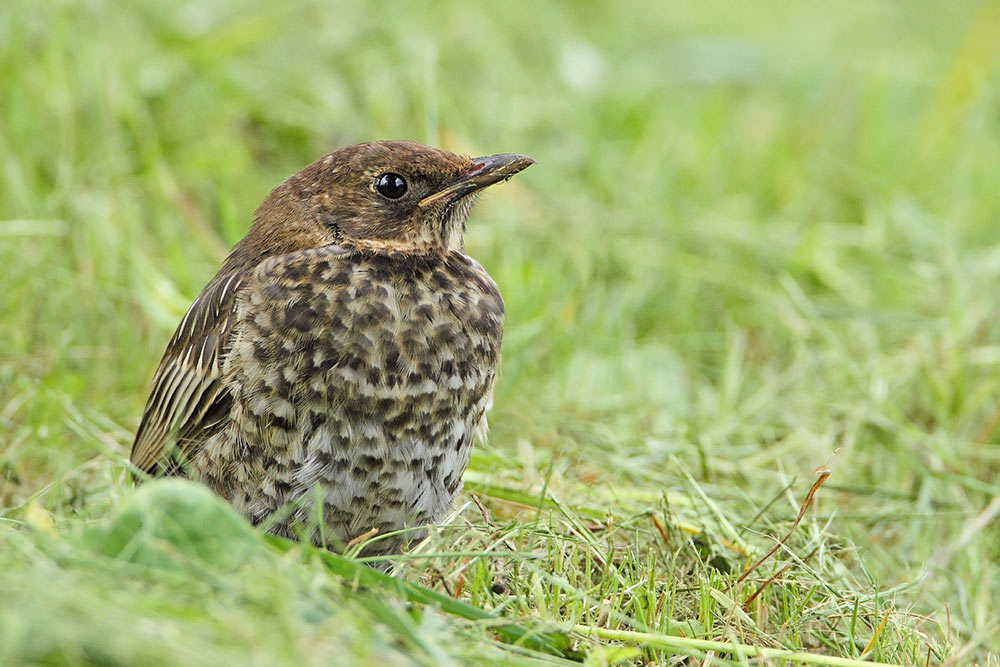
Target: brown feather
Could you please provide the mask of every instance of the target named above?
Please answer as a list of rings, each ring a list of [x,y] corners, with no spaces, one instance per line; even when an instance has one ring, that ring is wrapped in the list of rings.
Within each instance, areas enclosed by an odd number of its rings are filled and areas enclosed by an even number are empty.
[[[217,275],[195,300],[170,340],[153,380],[153,386],[135,439],[130,458],[133,465],[148,473],[178,474],[183,459],[189,459],[203,442],[223,425],[231,398],[222,381],[222,366],[233,332],[236,296],[245,279],[243,272]]]

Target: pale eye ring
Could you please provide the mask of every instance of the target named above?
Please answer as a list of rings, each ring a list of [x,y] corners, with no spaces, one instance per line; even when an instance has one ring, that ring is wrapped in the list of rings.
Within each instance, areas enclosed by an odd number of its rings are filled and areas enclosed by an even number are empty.
[[[385,172],[376,177],[374,184],[375,190],[384,197],[390,199],[398,199],[404,195],[408,188],[407,182],[402,176],[397,173],[391,172]]]

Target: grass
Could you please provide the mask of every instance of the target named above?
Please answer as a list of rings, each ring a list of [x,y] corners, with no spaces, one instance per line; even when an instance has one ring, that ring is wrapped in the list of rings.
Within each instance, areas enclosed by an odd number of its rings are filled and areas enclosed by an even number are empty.
[[[1000,151],[1000,14],[995,3],[547,3],[276,3],[13,2],[0,13],[0,664],[74,664],[371,664],[682,663],[689,657],[718,664],[998,663],[1000,627],[1000,353],[997,155]],[[509,309],[490,443],[476,448],[456,513],[386,578],[357,561],[260,536],[198,487],[163,483],[133,489],[124,465],[155,363],[176,323],[271,187],[321,154],[349,142],[406,137],[469,153],[526,152],[539,164],[483,198],[469,227],[468,248],[497,279]],[[737,575],[789,531],[819,465],[832,472],[785,545],[738,586]],[[745,610],[741,601],[781,572]]]

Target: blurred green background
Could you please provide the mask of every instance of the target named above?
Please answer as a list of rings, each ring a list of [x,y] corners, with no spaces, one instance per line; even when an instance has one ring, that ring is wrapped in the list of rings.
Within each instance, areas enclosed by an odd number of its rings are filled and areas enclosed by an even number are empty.
[[[1000,2],[733,2],[279,3],[7,0],[0,8],[0,548],[0,623],[22,623],[0,640],[0,661],[93,662],[80,612],[124,614],[105,629],[124,638],[102,659],[126,662],[139,645],[168,661],[221,664],[249,649],[208,640],[203,651],[178,652],[170,632],[211,636],[208,611],[184,584],[144,571],[134,592],[102,602],[101,586],[118,586],[121,572],[88,556],[78,531],[114,513],[134,493],[123,466],[156,362],[177,322],[272,187],[316,158],[342,145],[380,138],[407,138],[469,154],[521,151],[539,164],[481,198],[468,228],[467,249],[495,276],[509,309],[490,443],[477,449],[467,478],[525,551],[539,550],[538,572],[578,571],[570,525],[582,516],[627,525],[609,541],[649,569],[655,599],[667,578],[698,593],[671,606],[675,619],[697,616],[705,637],[725,636],[721,576],[699,562],[679,569],[676,558],[691,548],[682,531],[664,543],[645,515],[658,511],[670,525],[700,527],[708,545],[738,570],[788,529],[816,468],[828,461],[833,474],[798,532],[798,577],[761,605],[771,610],[742,641],[859,656],[885,612],[893,618],[869,657],[902,662],[982,659],[1000,647],[1000,500],[1000,331],[998,321],[1000,186]],[[280,638],[264,642],[275,607],[236,597],[225,613],[257,643],[255,660],[312,661],[333,645],[288,621]],[[557,626],[600,620],[589,596],[566,609],[552,603],[548,586],[513,582],[517,606],[476,598],[478,605]],[[434,647],[405,643],[398,660],[483,659],[482,636],[425,616]],[[565,507],[528,532],[503,497],[524,500],[549,495]],[[380,642],[361,631],[345,643],[374,647],[356,660],[382,661]],[[467,564],[453,557],[438,567],[452,587]],[[28,634],[29,622],[53,629],[51,642]],[[855,638],[859,604],[872,617]],[[490,531],[473,507],[469,530]],[[47,588],[58,570],[68,583],[57,592]],[[803,628],[793,639],[777,617]],[[751,546],[727,552],[735,534]],[[156,633],[139,621],[158,617]]]

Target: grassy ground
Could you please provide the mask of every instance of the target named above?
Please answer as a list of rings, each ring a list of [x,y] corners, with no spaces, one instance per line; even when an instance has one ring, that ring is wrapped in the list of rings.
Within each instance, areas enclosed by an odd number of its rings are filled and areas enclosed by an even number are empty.
[[[0,12],[0,664],[327,664],[351,657],[358,663],[674,663],[711,657],[713,664],[749,664],[761,647],[906,664],[998,664],[1000,625],[1000,350],[997,156],[1000,152],[1000,12],[992,2],[536,3],[190,3],[12,0]],[[155,363],[178,320],[271,187],[327,150],[363,139],[407,137],[465,152],[526,152],[539,164],[483,198],[473,217],[467,244],[500,284],[510,312],[490,443],[476,449],[456,514],[387,579],[352,561],[262,538],[198,488],[156,483],[135,492],[123,468]],[[833,472],[785,545],[744,581],[736,575],[791,529],[800,505],[823,463]],[[775,574],[778,578],[743,609],[742,602]]]

